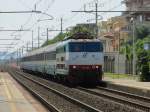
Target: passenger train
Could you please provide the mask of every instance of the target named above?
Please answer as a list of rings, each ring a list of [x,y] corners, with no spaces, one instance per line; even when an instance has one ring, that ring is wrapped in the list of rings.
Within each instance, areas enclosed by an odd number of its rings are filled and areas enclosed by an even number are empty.
[[[22,70],[26,70],[34,72],[38,72],[49,76],[57,79],[58,80],[65,81],[72,84],[87,83],[94,83],[98,82],[102,80],[103,66],[103,46],[99,39],[69,39],[67,40],[43,47],[39,49],[29,52],[24,56],[22,58],[20,64],[20,66]]]

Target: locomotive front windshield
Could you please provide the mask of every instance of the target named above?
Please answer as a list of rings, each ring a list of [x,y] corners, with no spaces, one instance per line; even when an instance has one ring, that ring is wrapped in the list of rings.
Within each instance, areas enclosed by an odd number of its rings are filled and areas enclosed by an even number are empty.
[[[103,48],[102,43],[98,42],[71,42],[73,43],[69,43],[69,51],[72,52],[102,52],[103,50]]]

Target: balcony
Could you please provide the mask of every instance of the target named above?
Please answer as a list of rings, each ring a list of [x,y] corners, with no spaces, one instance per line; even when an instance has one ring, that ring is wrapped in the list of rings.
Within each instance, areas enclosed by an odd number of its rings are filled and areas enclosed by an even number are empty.
[[[108,32],[103,35],[105,38],[113,39],[114,38],[114,34],[112,32]]]

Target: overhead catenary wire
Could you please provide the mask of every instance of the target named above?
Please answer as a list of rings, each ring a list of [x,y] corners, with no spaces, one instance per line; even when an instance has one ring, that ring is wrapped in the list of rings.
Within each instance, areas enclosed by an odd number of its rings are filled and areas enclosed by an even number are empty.
[[[32,12],[29,17],[25,22],[25,24],[24,22],[21,26],[22,28],[29,23],[32,18]],[[16,0],[21,3],[20,4],[30,10],[33,10],[22,0]],[[11,35],[15,33],[16,33],[18,32],[15,32],[11,33]],[[19,31],[19,33],[20,33],[20,32]]]
[[[64,24],[68,24],[68,20],[69,21],[73,21],[71,20],[74,19],[77,19],[75,18],[77,14],[78,15],[80,13],[75,13],[75,15],[74,13],[72,18],[72,19],[65,20],[64,18]],[[28,28],[32,29],[39,23],[37,21],[30,26]],[[40,15],[38,18],[44,17]],[[27,33],[22,33],[22,35],[25,35]],[[27,25],[29,25],[27,24],[24,26],[22,27],[25,27]],[[47,10],[47,9],[49,6],[48,7],[43,11]],[[41,1],[43,0],[38,0]],[[69,18],[70,18],[70,17],[69,16]],[[59,25],[60,25],[60,24],[59,23]],[[21,41],[20,40],[20,42],[21,42]]]
[[[37,22],[35,22],[30,28],[30,29],[34,27],[36,24],[37,26]],[[52,5],[49,4],[45,11],[47,11],[50,7]],[[51,1],[54,2],[54,0]],[[24,32],[23,35],[25,34]],[[42,0],[38,0],[40,1]],[[39,3],[39,2],[38,1],[38,3]],[[40,16],[40,18],[41,18],[41,17]]]
[[[48,5],[48,7],[42,12],[45,13],[46,13],[51,6],[54,2],[56,0],[51,0],[51,1]],[[28,28],[32,30],[32,28],[36,25],[37,25],[38,22],[37,21],[30,27]],[[37,19],[42,19],[40,18],[44,15],[42,15]],[[25,32],[21,35],[25,35],[26,33]],[[20,39],[20,41],[21,41],[21,40]]]
[[[76,13],[72,13],[74,14],[66,20],[64,20],[64,24],[68,24],[70,23],[70,20],[72,22],[74,18],[75,19],[75,18],[78,14],[79,16],[79,12],[74,12]],[[81,10],[85,8],[84,6],[86,5],[90,5],[90,4],[94,3],[95,6],[95,2],[99,2],[101,0],[94,1],[96,0],[92,0],[92,1],[86,3],[81,6],[82,7],[78,9]],[[102,3],[105,3],[109,1],[107,0],[107,1],[105,0],[106,1]],[[74,20],[74,21],[75,21],[75,20]],[[68,22],[69,22],[69,23],[68,23]]]

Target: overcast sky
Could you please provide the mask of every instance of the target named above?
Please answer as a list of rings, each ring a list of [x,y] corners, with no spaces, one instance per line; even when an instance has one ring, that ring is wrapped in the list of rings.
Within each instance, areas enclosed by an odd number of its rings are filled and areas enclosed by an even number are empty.
[[[0,14],[0,29],[21,29],[19,28],[25,29],[29,29],[34,31],[34,39],[35,37],[34,43],[35,47],[37,42],[36,40],[37,36],[37,28],[39,27],[41,28],[40,32],[41,44],[46,38],[45,36],[46,28],[53,29],[59,29],[60,27],[60,18],[63,17],[63,27],[64,29],[68,27],[72,26],[78,23],[84,23],[88,21],[86,20],[93,19],[94,19],[95,15],[94,14],[84,13],[74,13],[70,11],[77,10],[83,10],[85,5],[87,10],[93,10],[95,9],[94,4],[96,0],[1,0],[0,7],[0,11],[21,11],[34,10],[35,8],[35,3],[36,5],[36,10],[38,10],[46,13],[53,16],[54,20],[45,21],[37,22],[38,19],[49,19],[50,17],[46,15],[40,14]],[[8,41],[0,40],[0,52],[3,51],[13,51],[20,47],[24,45],[25,46],[28,41],[31,41],[31,33],[30,31],[28,32],[0,32],[0,39],[8,38],[8,39],[16,37],[13,35],[15,35],[19,36],[16,38],[21,38],[21,40],[19,41]],[[110,9],[117,10],[125,10],[125,8],[124,4],[121,4],[121,0],[98,0],[99,7],[98,10],[112,10]],[[110,17],[118,15],[120,15],[120,13],[100,13],[98,14],[103,16],[103,20],[105,20]],[[58,32],[49,32],[49,38],[53,38]],[[1,45],[3,44],[16,44],[14,45]],[[6,49],[5,47],[14,47],[12,48]],[[91,21],[89,22],[93,22],[95,21]]]

